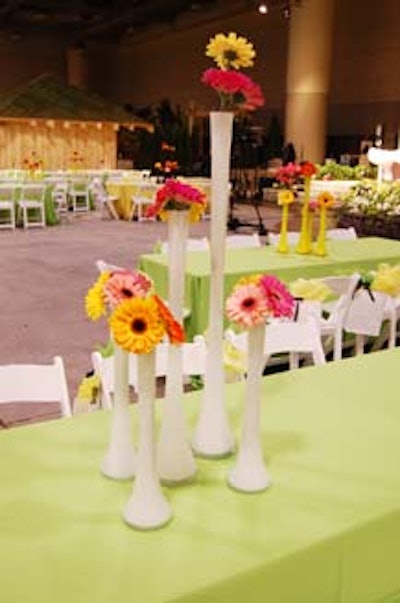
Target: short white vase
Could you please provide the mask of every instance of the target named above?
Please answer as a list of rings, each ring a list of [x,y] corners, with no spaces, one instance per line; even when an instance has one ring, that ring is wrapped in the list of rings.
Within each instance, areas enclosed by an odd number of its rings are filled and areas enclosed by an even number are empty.
[[[132,494],[123,511],[123,518],[130,526],[142,530],[148,530],[160,528],[168,522],[172,516],[171,508],[161,489],[156,468],[154,410],[153,406],[155,397],[155,351],[148,354],[139,354],[137,358],[138,364],[138,401],[137,405],[139,429],[139,437],[136,474]]]
[[[248,369],[245,387],[245,401],[242,422],[242,430],[241,439],[235,465],[228,475],[228,484],[235,489],[244,492],[256,492],[263,491],[271,485],[271,479],[264,462],[261,441],[261,389],[263,362],[263,355],[265,335],[265,325],[261,324],[250,329],[248,333]]]
[[[192,479],[196,473],[196,465],[187,432],[186,420],[183,407],[182,349],[181,345],[171,345],[168,350],[168,367],[166,381],[166,393],[162,408],[162,422],[160,436],[157,449],[157,464],[159,476],[164,483],[173,484],[178,484]],[[168,235],[169,249],[168,253],[169,269],[169,292],[168,299],[169,307],[175,318],[181,323],[183,322],[183,313],[185,278],[186,250],[186,244],[188,233],[188,211],[170,210],[168,214]]]
[[[229,200],[229,180],[233,119],[233,112],[220,112],[210,113],[211,143],[211,224],[210,253],[211,257],[209,319],[207,335],[207,358],[204,393],[192,444],[195,453],[200,456],[214,458],[225,457],[234,451],[234,438],[229,423],[225,406],[224,391],[223,341],[224,329],[224,272],[227,220]]]
[[[109,444],[108,448],[101,465],[101,472],[107,477],[118,480],[122,480],[131,478],[135,475],[136,457],[132,433],[132,417],[129,408],[129,382],[128,378],[129,364],[129,354],[114,343],[114,399],[111,422],[111,430]]]

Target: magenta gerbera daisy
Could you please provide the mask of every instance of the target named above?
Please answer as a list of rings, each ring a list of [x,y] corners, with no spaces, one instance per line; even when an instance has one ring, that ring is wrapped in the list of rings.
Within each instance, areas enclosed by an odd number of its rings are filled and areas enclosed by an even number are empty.
[[[292,317],[294,309],[294,298],[280,280],[274,276],[270,275],[263,275],[260,280],[260,286],[263,290],[266,298],[268,307],[272,316],[277,317],[285,317],[289,318]]]

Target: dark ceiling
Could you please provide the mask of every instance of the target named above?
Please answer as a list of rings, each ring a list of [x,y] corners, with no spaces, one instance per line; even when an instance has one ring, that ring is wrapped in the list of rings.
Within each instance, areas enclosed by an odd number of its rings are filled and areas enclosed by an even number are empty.
[[[103,39],[116,41],[125,34],[143,30],[155,23],[161,23],[173,25],[179,15],[186,13],[202,15],[216,5],[229,5],[231,0],[45,0],[4,0],[0,5],[0,30],[12,32],[16,36],[24,36],[37,33],[42,34],[46,32],[59,34],[63,34],[80,42],[96,39]]]

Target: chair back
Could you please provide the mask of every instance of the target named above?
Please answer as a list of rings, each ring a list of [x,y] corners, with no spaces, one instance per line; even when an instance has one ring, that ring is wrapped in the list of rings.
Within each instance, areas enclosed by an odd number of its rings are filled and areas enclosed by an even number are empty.
[[[289,231],[287,234],[287,238],[289,245],[294,245],[298,243],[300,237],[300,233],[296,231]],[[268,243],[273,246],[275,247],[279,244],[280,235],[279,233],[275,233],[269,232],[268,235]]]
[[[201,238],[188,238],[186,243],[186,247],[187,251],[209,251],[209,242],[207,237],[203,237]],[[166,254],[168,253],[169,245],[167,241],[161,243],[160,248],[160,252]]]
[[[46,185],[40,184],[23,184],[21,187],[20,201],[33,201],[44,202],[45,191],[46,189]]]
[[[261,241],[258,233],[254,233],[249,235],[230,235],[226,237],[226,246],[228,249],[239,248],[255,248],[261,246]]]
[[[0,201],[13,201],[15,197],[16,185],[5,184],[1,183],[0,186]]]
[[[350,227],[346,228],[341,228],[327,229],[326,236],[328,240],[353,240],[357,239],[357,233],[354,227]]]
[[[55,356],[52,364],[44,365],[14,364],[0,366],[0,403],[19,402],[59,402],[62,417],[71,416],[71,410],[67,384],[63,360],[60,356]]]

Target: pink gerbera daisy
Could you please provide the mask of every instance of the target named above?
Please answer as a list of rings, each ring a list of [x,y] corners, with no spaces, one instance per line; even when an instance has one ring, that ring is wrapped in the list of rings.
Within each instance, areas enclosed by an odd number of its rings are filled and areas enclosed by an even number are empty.
[[[266,298],[260,286],[256,284],[251,283],[249,284],[237,287],[226,301],[226,313],[229,319],[237,323],[243,327],[248,328],[262,323],[270,314]]]
[[[271,275],[264,275],[260,280],[260,285],[263,289],[266,300],[271,316],[276,317],[292,317],[294,309],[295,300],[288,290],[279,279]]]
[[[113,308],[123,301],[130,298],[137,297],[143,297],[149,292],[153,285],[152,281],[144,274],[140,272],[122,271],[115,271],[104,285],[104,293],[106,300]]]

